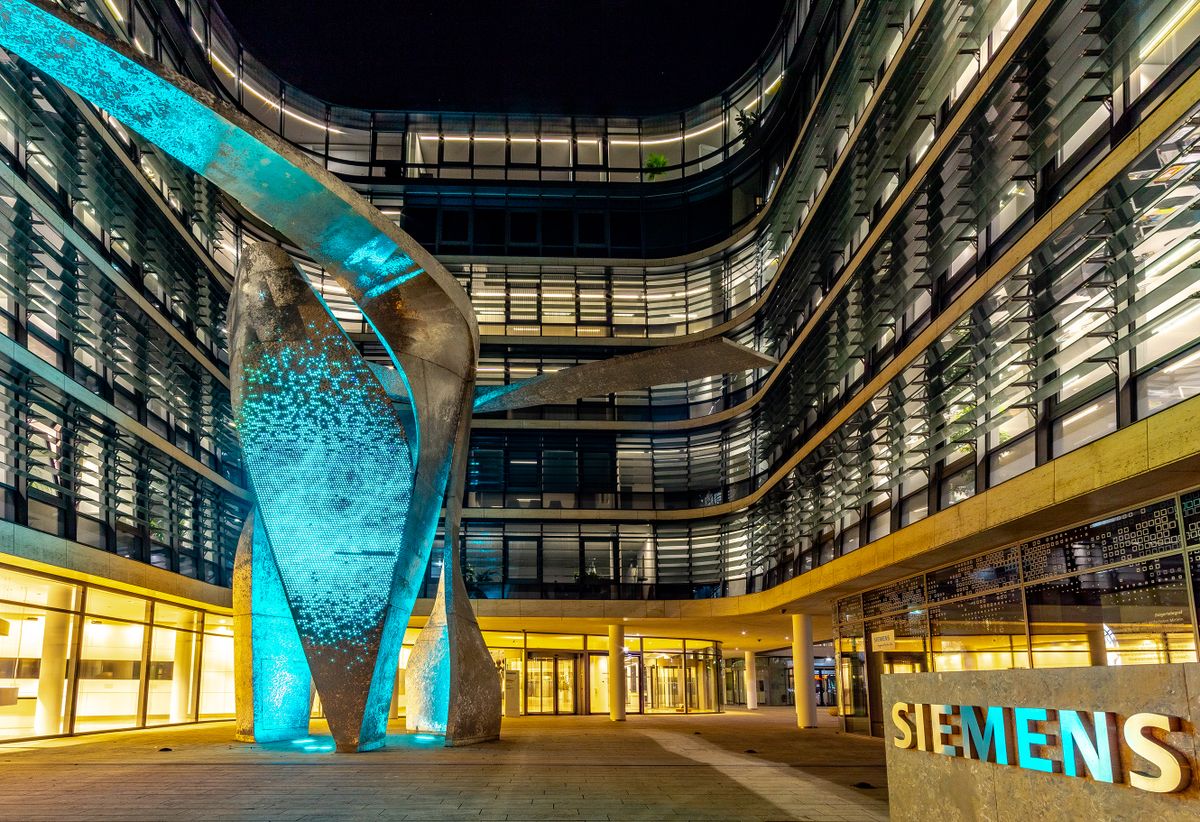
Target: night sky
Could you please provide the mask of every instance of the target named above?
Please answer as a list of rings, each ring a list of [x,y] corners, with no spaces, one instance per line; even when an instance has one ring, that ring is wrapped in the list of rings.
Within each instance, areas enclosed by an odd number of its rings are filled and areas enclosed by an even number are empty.
[[[362,107],[527,113],[646,114],[686,108],[723,90],[759,57],[779,22],[785,0],[487,0],[408,3],[401,0],[218,0],[252,53],[288,81],[333,103]]]

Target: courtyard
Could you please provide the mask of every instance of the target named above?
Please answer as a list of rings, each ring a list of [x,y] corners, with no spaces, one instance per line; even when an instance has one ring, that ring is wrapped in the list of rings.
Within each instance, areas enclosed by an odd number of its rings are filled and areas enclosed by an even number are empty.
[[[732,711],[717,715],[632,716],[623,724],[604,717],[521,717],[505,719],[500,742],[448,750],[436,736],[406,734],[396,725],[385,749],[365,754],[335,754],[323,723],[314,723],[312,737],[292,743],[253,745],[232,742],[232,723],[224,722],[11,744],[0,747],[0,792],[13,799],[0,808],[0,820],[94,819],[261,820],[395,819],[400,820],[648,820],[668,819],[884,821],[888,816],[883,741],[838,733],[827,716],[824,727],[802,732],[795,728],[795,712],[789,708],[765,708],[756,712]]]

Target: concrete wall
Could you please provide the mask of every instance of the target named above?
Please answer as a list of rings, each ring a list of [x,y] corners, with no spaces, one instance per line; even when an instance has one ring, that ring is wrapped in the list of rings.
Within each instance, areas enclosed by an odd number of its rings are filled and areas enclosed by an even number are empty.
[[[1200,663],[1119,667],[888,675],[882,678],[891,820],[897,822],[935,820],[942,822],[1074,820],[1154,820],[1200,820],[1200,740],[1195,731],[1200,718]],[[982,706],[1030,707],[1115,712],[1121,764],[1114,784],[982,761],[896,746],[899,735],[892,718],[892,707],[896,702]],[[1133,754],[1120,736],[1124,719],[1141,711],[1181,716],[1181,730],[1160,737],[1188,760],[1192,770],[1190,785],[1180,792],[1165,794],[1136,789],[1127,783],[1130,770],[1159,773],[1147,760]],[[1049,722],[1038,728],[1057,735],[1057,723]],[[1056,745],[1041,750],[1052,759],[1061,749]],[[961,746],[961,735],[953,735],[950,740]]]

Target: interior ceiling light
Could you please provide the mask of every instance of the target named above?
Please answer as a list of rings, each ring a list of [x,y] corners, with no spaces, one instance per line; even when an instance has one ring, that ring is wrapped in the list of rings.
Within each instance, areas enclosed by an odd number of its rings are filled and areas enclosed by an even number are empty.
[[[440,140],[448,142],[505,142],[532,143],[537,142],[566,144],[571,142],[571,138],[561,137],[539,137],[487,135],[453,135],[421,134],[417,137],[422,140]],[[610,139],[610,144],[616,146],[651,146],[675,143],[709,133],[722,127],[725,123],[723,119],[678,136],[649,139]],[[767,96],[774,92],[782,80],[784,73],[780,73],[764,92]],[[741,110],[750,111],[762,101],[762,95],[752,98]],[[574,142],[592,144],[600,142],[600,138],[576,138]]]
[[[1163,27],[1150,38],[1149,42],[1139,50],[1139,60],[1144,60],[1160,47],[1166,40],[1177,32],[1200,8],[1200,0],[1191,0],[1191,2],[1184,4],[1171,16]]]

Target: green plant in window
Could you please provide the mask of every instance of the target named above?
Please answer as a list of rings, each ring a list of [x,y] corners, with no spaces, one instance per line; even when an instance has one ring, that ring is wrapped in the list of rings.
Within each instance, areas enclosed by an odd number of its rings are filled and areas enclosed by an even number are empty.
[[[495,582],[495,571],[490,569],[479,572],[464,558],[462,565],[462,572],[464,584],[467,590],[468,596],[476,598],[488,598],[487,592],[481,586]]]
[[[651,153],[646,156],[644,168],[648,180],[653,180],[661,174],[663,169],[667,168],[668,162],[667,157],[661,153]]]
[[[735,117],[735,121],[739,128],[740,134],[748,144],[757,137],[761,123],[761,114],[743,109],[739,109]]]
[[[596,592],[601,590],[609,581],[602,577],[598,570],[596,561],[593,557],[581,573],[577,571],[574,576],[576,582],[580,587],[583,592]]]

